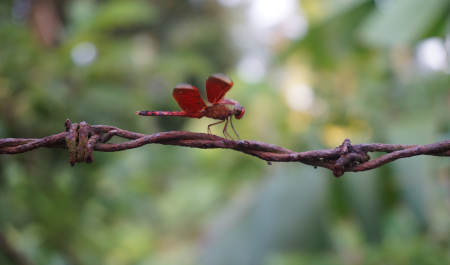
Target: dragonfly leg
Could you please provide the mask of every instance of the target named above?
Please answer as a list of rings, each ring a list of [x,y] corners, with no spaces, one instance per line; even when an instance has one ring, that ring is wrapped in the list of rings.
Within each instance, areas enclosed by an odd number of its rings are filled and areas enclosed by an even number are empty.
[[[229,138],[230,137],[233,141],[234,140],[231,136],[231,135],[228,134],[227,130],[228,122],[229,122],[229,118],[227,118],[226,121],[226,123],[223,130],[223,133],[228,140],[227,136],[227,134]]]
[[[216,125],[224,122],[226,120],[222,120],[222,121],[208,125],[207,133],[210,134],[212,134],[210,127],[214,125]]]
[[[240,140],[239,134],[237,133],[233,125],[232,120],[232,116],[230,116],[230,122],[233,130],[237,136],[238,140]]]

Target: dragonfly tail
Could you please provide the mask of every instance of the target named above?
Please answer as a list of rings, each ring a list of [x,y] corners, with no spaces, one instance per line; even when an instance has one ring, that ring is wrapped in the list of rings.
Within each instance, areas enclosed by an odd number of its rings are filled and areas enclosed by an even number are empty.
[[[185,111],[136,111],[135,114],[142,116],[178,116],[185,117],[187,116]]]

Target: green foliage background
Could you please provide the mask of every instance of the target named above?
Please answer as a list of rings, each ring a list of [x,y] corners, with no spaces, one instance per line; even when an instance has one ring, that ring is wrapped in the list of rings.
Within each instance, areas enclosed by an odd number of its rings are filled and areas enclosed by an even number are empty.
[[[28,24],[18,25],[11,20],[12,0],[0,2],[0,138],[38,138],[62,132],[66,117],[73,122],[85,121],[93,125],[102,124],[147,134],[171,130],[205,131],[210,121],[164,117],[140,118],[132,113],[137,110],[177,110],[178,106],[171,96],[172,87],[179,82],[191,83],[204,92],[203,81],[214,72],[227,73],[236,83],[228,95],[246,107],[246,117],[234,123],[242,138],[272,143],[297,151],[331,148],[334,143],[348,137],[354,142],[376,142],[406,144],[425,144],[450,138],[450,76],[444,72],[421,73],[413,64],[415,45],[423,39],[436,36],[443,38],[450,33],[450,3],[446,1],[396,0],[397,8],[391,13],[380,13],[371,0],[305,0],[301,2],[309,22],[309,30],[304,39],[274,48],[273,69],[305,69],[317,94],[329,104],[330,115],[324,120],[290,110],[276,80],[269,75],[262,83],[251,85],[243,83],[233,69],[240,55],[226,32],[234,11],[225,9],[214,1],[100,1],[78,0],[64,2],[64,31],[61,42],[54,48],[44,47]],[[13,246],[35,264],[443,264],[450,263],[450,166],[448,158],[422,157],[403,159],[369,172],[349,173],[336,180],[329,171],[292,163],[276,163],[271,166],[250,156],[227,150],[206,150],[152,145],[117,153],[94,153],[94,163],[69,166],[67,150],[41,149],[14,156],[0,155],[0,231]],[[69,56],[73,47],[84,40],[94,43],[99,53],[93,64],[85,67],[76,66]],[[145,37],[151,37],[154,51],[149,64],[137,65],[130,59]],[[12,264],[5,254],[0,251],[0,264]]]

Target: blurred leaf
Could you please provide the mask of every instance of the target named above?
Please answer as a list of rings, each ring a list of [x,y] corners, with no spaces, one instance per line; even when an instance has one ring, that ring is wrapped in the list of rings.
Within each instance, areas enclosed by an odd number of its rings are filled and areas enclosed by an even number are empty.
[[[361,1],[352,1],[338,12],[332,14],[327,18],[320,21],[311,28],[309,34],[303,39],[294,44],[284,57],[294,52],[300,54],[311,60],[314,66],[326,68],[335,67],[339,60],[346,59],[354,55],[353,52],[359,52],[358,47],[356,28],[355,26],[361,23],[373,9],[373,5],[367,1]],[[298,56],[299,54],[293,54],[293,56]],[[307,55],[303,55],[306,51]]]
[[[396,44],[411,44],[420,38],[444,16],[448,14],[448,8],[450,3],[448,1],[436,0],[425,1],[419,0],[398,0],[392,2],[393,9],[385,12],[375,11],[371,14],[359,29],[360,34],[367,45],[376,46],[392,46]]]
[[[428,162],[430,158],[425,156],[419,156],[406,159],[401,159],[392,164],[396,173],[395,175],[400,189],[404,197],[405,202],[411,207],[417,219],[424,228],[428,219],[428,211],[427,188],[431,179],[430,167]],[[426,144],[433,143],[433,133],[436,126],[435,119],[431,118],[427,114],[431,114],[426,112],[419,116],[415,116],[408,118],[404,118],[392,124],[388,130],[389,142],[401,144]]]
[[[381,241],[381,221],[380,217],[381,209],[380,197],[379,188],[380,190],[379,182],[379,178],[377,170],[372,170],[353,174],[352,173],[346,174],[345,179],[343,179],[345,189],[345,193],[350,205],[353,207],[355,212],[358,217],[367,238],[369,242],[376,243]]]
[[[154,5],[144,1],[108,1],[99,6],[99,11],[97,15],[94,19],[94,27],[98,30],[110,30],[123,28],[132,26],[147,25],[155,22],[157,18],[158,10]]]
[[[288,172],[285,166],[284,170],[276,171],[254,195],[245,195],[246,200],[233,205],[227,212],[234,213],[232,220],[218,220],[219,231],[212,230],[206,240],[202,256],[202,264],[260,264],[272,253],[288,248],[320,249],[326,245],[326,238],[321,217],[324,213],[325,206],[327,185],[325,180],[318,171],[306,166],[300,169],[287,166],[293,170]]]

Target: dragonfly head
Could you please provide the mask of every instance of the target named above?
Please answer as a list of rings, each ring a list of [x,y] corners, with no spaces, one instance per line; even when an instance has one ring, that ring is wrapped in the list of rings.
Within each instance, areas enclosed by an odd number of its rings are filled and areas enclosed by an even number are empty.
[[[238,105],[234,105],[233,108],[232,112],[236,119],[240,119],[244,116],[245,110],[242,106]]]

